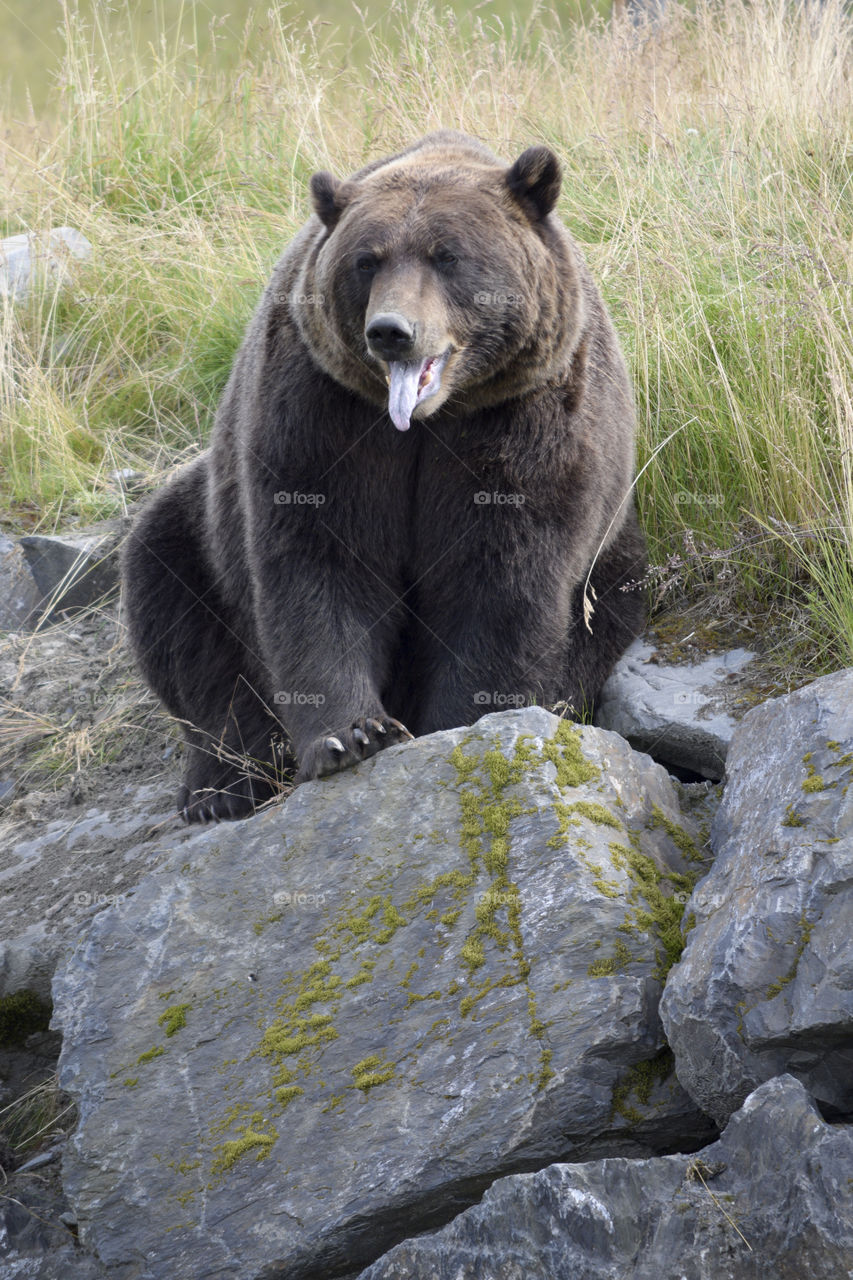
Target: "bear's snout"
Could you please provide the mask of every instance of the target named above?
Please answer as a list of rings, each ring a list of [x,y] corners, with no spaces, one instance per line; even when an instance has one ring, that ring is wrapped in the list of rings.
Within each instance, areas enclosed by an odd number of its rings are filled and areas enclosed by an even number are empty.
[[[416,335],[416,325],[397,312],[389,312],[379,314],[370,319],[365,330],[365,336],[372,353],[388,362],[403,359],[410,355],[414,347]]]

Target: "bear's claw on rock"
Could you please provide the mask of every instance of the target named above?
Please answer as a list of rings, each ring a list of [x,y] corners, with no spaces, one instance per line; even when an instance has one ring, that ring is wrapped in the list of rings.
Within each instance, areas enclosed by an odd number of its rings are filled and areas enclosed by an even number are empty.
[[[315,740],[301,755],[301,764],[295,779],[297,783],[320,778],[350,767],[388,747],[414,738],[408,729],[400,722],[392,717],[383,716],[381,720],[375,717],[361,718],[353,723],[346,729],[332,735],[327,734]]]

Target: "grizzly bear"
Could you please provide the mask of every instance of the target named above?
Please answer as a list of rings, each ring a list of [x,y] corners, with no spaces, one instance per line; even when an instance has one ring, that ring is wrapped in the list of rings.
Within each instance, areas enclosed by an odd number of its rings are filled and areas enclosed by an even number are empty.
[[[635,422],[627,370],[610,319],[577,245],[553,212],[562,180],[558,160],[547,147],[530,147],[509,167],[466,135],[442,130],[342,181],[323,171],[310,180],[315,213],[280,259],[246,333],[220,402],[210,447],[151,499],[135,523],[124,553],[126,620],[135,655],[149,683],[186,731],[186,768],[177,808],[188,821],[244,816],[272,794],[289,767],[299,782],[336,772],[410,736],[471,723],[488,711],[535,702],[590,708],[615,661],[642,626],[644,550],[632,500]]]

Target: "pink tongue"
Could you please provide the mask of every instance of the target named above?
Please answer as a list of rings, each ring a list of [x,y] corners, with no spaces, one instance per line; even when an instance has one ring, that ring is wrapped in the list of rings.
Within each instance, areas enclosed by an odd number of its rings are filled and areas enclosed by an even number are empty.
[[[390,375],[389,392],[389,413],[396,428],[401,431],[409,430],[411,415],[418,401],[419,382],[425,361],[389,362]]]

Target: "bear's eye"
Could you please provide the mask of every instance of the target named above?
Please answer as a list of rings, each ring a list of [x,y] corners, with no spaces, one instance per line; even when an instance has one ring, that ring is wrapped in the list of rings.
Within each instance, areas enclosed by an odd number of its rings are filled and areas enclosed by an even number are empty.
[[[439,247],[433,251],[432,258],[436,265],[446,269],[451,267],[457,263],[457,256],[450,250],[443,247]]]
[[[374,254],[368,252],[364,252],[357,255],[355,261],[355,268],[358,273],[370,275],[374,274],[378,268],[378,260]]]

